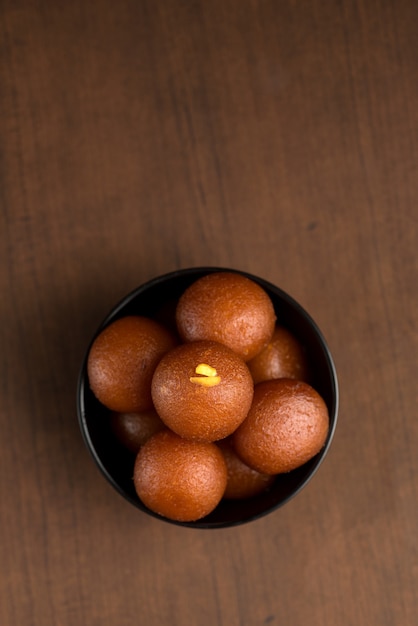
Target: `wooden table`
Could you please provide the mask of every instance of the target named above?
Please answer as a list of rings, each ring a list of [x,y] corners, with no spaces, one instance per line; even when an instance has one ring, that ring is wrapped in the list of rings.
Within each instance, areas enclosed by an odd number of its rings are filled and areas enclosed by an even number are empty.
[[[0,623],[5,626],[260,625],[408,625],[416,624],[418,575],[417,263],[418,193],[418,3],[410,1],[300,2],[218,0],[200,2],[4,0],[1,4],[0,36],[1,222],[1,482]],[[90,335],[113,304],[144,280],[175,269],[201,265],[235,267],[263,277],[285,289],[309,311],[325,334],[337,365],[341,394],[339,424],[330,453],[314,479],[290,504],[260,520],[232,529],[198,531],[163,523],[134,509],[103,480],[83,444],[74,408],[78,369]]]

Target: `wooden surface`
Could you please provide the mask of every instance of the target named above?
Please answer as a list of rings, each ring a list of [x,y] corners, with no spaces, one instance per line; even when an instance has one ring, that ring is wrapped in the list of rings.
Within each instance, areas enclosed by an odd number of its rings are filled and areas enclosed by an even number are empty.
[[[0,160],[1,244],[0,623],[5,626],[260,625],[416,625],[418,576],[417,262],[418,194],[418,4],[411,0],[331,1],[217,0],[202,2],[2,0],[0,24]],[[131,507],[103,480],[82,443],[75,411],[75,389],[79,365],[92,332],[114,303],[146,279],[181,267],[216,265],[246,270],[276,283],[302,303],[323,330],[335,358],[341,390],[339,423],[331,452],[313,480],[291,503],[268,517],[238,528],[210,531],[183,529],[150,518]]]

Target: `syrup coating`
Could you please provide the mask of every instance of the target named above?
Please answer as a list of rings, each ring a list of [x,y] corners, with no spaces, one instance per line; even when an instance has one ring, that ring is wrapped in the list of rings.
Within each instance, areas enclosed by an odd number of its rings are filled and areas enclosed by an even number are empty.
[[[301,344],[291,332],[282,326],[276,325],[272,338],[266,347],[257,355],[247,363],[253,378],[255,384],[267,380],[282,378],[290,378],[309,382],[309,368],[307,358],[304,350]]]
[[[99,401],[108,408],[117,412],[139,412],[152,408],[151,387],[151,380],[156,366],[163,355],[176,345],[176,339],[164,327],[153,320],[139,316],[127,316],[116,321],[105,328],[95,339],[88,355],[87,367],[89,382],[91,389]]]
[[[250,408],[254,390],[252,378],[247,366],[239,356],[224,345],[209,341],[199,341],[179,345],[164,356],[156,368],[152,381],[152,397],[156,410],[166,426],[184,438],[197,441],[213,441],[224,438],[233,432],[245,418]]]
[[[216,443],[223,453],[226,464],[228,476],[226,489],[224,495],[224,499],[245,499],[260,494],[273,484],[275,476],[263,474],[251,468],[241,460],[233,449],[230,438],[229,437]]]
[[[179,333],[183,341],[212,340],[224,344],[238,354],[246,361],[250,360],[264,348],[272,337],[276,317],[272,303],[268,295],[258,284],[246,277],[232,272],[217,272],[203,276],[188,287],[179,300],[176,312],[176,320]]]
[[[260,383],[255,386],[253,403],[247,417],[234,433],[232,437],[234,449],[243,461],[260,472],[268,474],[275,474],[288,472],[304,464],[318,453],[325,443],[329,427],[329,415],[324,401],[316,391],[306,383],[289,379],[279,379]]]
[[[218,505],[224,493],[227,481],[227,471],[225,462],[221,452],[215,444],[188,441],[166,429],[150,438],[139,451],[134,465],[134,484],[138,496],[149,509],[169,519],[185,522],[198,520],[207,515]]]

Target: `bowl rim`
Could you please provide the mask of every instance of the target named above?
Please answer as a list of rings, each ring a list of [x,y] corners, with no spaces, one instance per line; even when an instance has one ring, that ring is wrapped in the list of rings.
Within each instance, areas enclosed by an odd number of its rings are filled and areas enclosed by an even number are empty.
[[[131,504],[143,512],[161,521],[183,527],[198,529],[213,529],[233,527],[242,525],[264,517],[282,507],[295,497],[312,479],[325,459],[332,443],[335,433],[338,420],[339,400],[339,389],[337,373],[333,358],[323,333],[315,321],[302,305],[280,287],[263,278],[245,271],[236,269],[216,266],[195,266],[176,270],[157,276],[143,283],[129,292],[112,307],[96,328],[84,353],[77,378],[76,399],[77,414],[79,426],[84,443],[100,472],[118,493]],[[325,357],[330,376],[333,405],[330,417],[330,426],[325,445],[314,459],[315,462],[308,474],[292,492],[278,502],[257,513],[250,514],[243,519],[216,522],[211,520],[206,522],[205,518],[192,522],[183,522],[167,518],[149,509],[139,500],[134,499],[123,489],[104,465],[90,436],[86,415],[84,399],[84,394],[87,381],[87,360],[92,344],[100,332],[120,315],[121,311],[142,293],[162,283],[196,274],[200,276],[215,272],[228,272],[240,274],[254,281],[266,290],[271,292],[283,300],[292,308],[297,310],[300,316],[304,318],[316,336]]]

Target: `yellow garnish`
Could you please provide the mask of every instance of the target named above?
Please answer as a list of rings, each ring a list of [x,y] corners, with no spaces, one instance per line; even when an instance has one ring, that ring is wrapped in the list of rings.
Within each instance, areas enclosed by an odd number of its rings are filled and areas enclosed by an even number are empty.
[[[191,383],[199,384],[206,387],[210,387],[215,386],[219,384],[221,380],[221,377],[217,376],[204,376],[200,377],[192,377],[189,379]]]
[[[217,375],[216,369],[207,364],[201,363],[195,369],[195,374],[201,374],[201,376],[196,377],[192,377],[188,380],[193,383],[203,385],[201,386],[211,387],[219,384],[221,380],[221,377]]]
[[[201,374],[201,375],[214,377],[218,375],[216,369],[207,364],[201,363],[196,367],[195,372],[197,374]]]

